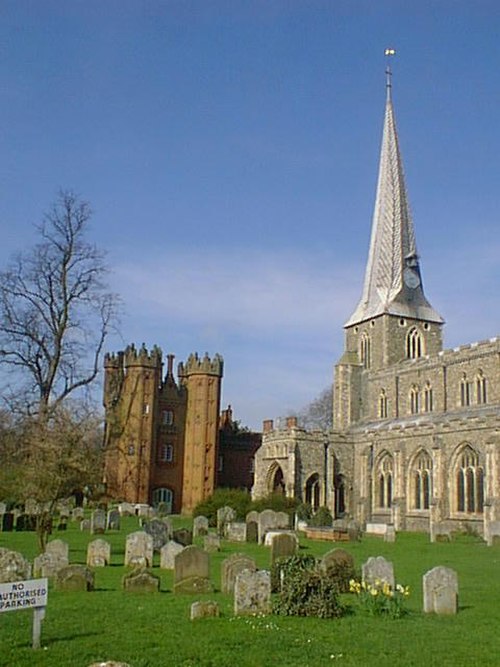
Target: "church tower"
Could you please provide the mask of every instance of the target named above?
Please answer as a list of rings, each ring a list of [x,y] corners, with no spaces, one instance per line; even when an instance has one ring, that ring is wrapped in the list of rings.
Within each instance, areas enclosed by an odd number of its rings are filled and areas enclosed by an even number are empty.
[[[334,423],[336,428],[343,429],[370,416],[364,404],[366,378],[406,359],[414,359],[439,352],[442,348],[442,326],[444,321],[424,296],[421,271],[406,188],[392,99],[391,70],[387,68],[385,114],[376,197],[369,252],[361,300],[345,325],[345,351],[335,370],[334,399]]]

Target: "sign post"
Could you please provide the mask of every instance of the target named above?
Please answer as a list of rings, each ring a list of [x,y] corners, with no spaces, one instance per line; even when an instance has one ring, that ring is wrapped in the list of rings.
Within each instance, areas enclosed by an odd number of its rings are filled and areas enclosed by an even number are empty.
[[[45,616],[45,609],[47,604],[48,592],[48,578],[37,579],[0,584],[0,612],[12,611],[16,611],[24,609],[33,609],[34,613],[33,620],[33,630],[32,647],[35,649],[40,648],[41,622]]]

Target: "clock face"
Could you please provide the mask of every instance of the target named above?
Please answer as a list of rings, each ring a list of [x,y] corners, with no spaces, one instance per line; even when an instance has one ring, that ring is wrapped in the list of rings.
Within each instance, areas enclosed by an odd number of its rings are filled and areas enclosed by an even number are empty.
[[[405,283],[409,288],[414,289],[420,285],[420,279],[417,273],[413,270],[409,268],[406,268],[403,273],[403,278]]]

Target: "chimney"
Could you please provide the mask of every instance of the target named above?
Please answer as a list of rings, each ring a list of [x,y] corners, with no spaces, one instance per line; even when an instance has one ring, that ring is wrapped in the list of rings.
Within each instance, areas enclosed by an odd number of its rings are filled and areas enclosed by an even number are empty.
[[[298,426],[297,422],[297,418],[296,416],[286,417],[286,428],[288,429],[295,428]]]
[[[268,433],[272,431],[274,427],[273,421],[272,419],[268,419],[263,421],[263,433]]]

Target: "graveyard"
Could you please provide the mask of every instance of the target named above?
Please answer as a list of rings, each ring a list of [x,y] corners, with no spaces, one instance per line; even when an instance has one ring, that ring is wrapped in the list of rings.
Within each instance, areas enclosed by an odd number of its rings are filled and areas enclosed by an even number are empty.
[[[53,531],[45,555],[38,554],[35,532],[25,530],[0,532],[0,549],[15,550],[36,566],[34,576],[49,576],[48,600],[39,650],[31,647],[32,611],[24,610],[0,614],[2,645],[0,665],[7,667],[71,665],[85,667],[114,659],[134,667],[171,666],[180,667],[221,667],[238,665],[245,667],[328,665],[497,665],[500,646],[497,629],[500,622],[500,545],[487,546],[478,536],[454,534],[452,541],[431,543],[427,534],[398,533],[394,542],[370,535],[341,543],[306,538],[304,533],[288,531],[282,548],[295,549],[299,555],[321,558],[338,547],[352,556],[358,577],[368,580],[367,564],[374,563],[373,577],[382,577],[386,563],[392,564],[394,581],[410,592],[405,601],[408,613],[399,618],[371,615],[359,606],[356,594],[344,593],[340,596],[347,612],[339,618],[318,618],[276,615],[263,607],[259,612],[235,613],[235,596],[244,600],[250,588],[254,598],[265,585],[272,558],[279,556],[272,537],[268,544],[243,541],[237,523],[221,536],[201,521],[185,517],[168,517],[170,534],[163,534],[159,521],[145,531],[139,516],[108,516],[103,528],[101,515],[86,512],[84,522],[69,520],[65,531]],[[434,613],[423,593],[423,578],[441,575],[434,567],[455,573],[458,590],[458,613]],[[68,562],[73,579],[65,586],[50,569],[55,563],[60,573]],[[80,577],[90,577],[86,591],[73,583]]]

